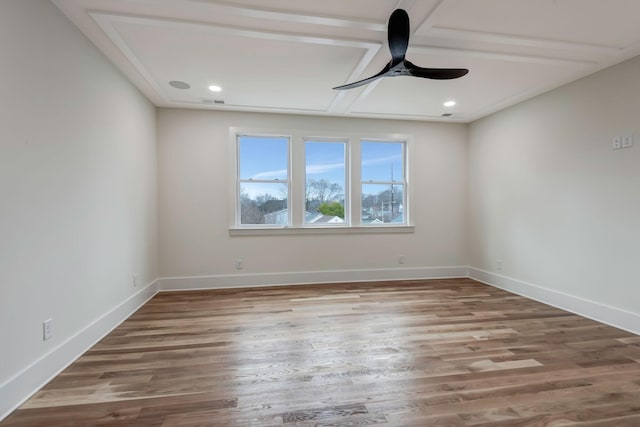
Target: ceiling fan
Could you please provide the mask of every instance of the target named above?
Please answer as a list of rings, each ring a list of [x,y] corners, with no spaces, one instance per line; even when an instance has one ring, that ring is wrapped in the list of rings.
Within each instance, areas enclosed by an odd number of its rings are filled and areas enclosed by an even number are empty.
[[[417,66],[405,59],[410,33],[410,26],[409,17],[406,11],[402,9],[396,9],[390,16],[388,24],[388,43],[392,58],[390,62],[378,73],[368,78],[355,82],[332,88],[336,90],[352,89],[369,83],[383,77],[410,76],[432,79],[443,80],[460,78],[468,73],[469,69],[426,68]]]

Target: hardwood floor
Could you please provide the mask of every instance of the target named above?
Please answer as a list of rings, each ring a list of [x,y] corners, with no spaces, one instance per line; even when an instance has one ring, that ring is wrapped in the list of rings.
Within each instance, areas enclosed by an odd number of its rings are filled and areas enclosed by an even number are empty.
[[[188,292],[161,293],[69,367],[0,424],[4,426],[110,425],[117,426],[353,426],[366,425],[398,426],[640,426],[640,337],[467,279],[337,284]]]

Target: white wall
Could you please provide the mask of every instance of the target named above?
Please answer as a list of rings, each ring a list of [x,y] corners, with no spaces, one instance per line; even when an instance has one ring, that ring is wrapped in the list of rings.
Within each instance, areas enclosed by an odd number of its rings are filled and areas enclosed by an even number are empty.
[[[0,416],[28,392],[28,381],[43,381],[51,372],[46,369],[18,385],[12,381],[34,362],[74,336],[101,316],[125,301],[157,277],[157,259],[155,109],[81,34],[50,2],[37,0],[3,0],[0,5],[0,202]],[[42,338],[42,321],[48,318],[54,320],[54,337],[45,343]],[[137,289],[132,286],[132,274],[137,274],[140,284]]]
[[[612,309],[633,314],[623,326],[640,332],[640,289],[637,269],[640,263],[640,57],[628,61],[473,123],[470,127],[469,168],[469,244],[470,266],[522,282],[522,292],[539,293],[539,297],[553,302],[564,298],[569,306],[573,296],[574,309],[580,310],[590,304],[583,313],[607,321],[616,322],[597,311]],[[634,133],[635,144],[633,148],[615,151],[610,148],[613,136]],[[497,271],[497,261],[502,259],[504,268]]]
[[[237,274],[358,270],[454,266],[466,266],[466,232],[465,227],[467,130],[465,125],[375,120],[164,109],[158,111],[159,200],[160,258],[161,277],[233,275]],[[295,129],[314,131],[392,133],[412,134],[414,138],[411,149],[413,172],[412,179],[414,202],[413,218],[416,227],[414,234],[257,236],[229,236],[230,212],[227,206],[233,178],[230,162],[229,126],[245,128],[271,129],[285,131]],[[244,258],[245,268],[239,272],[234,269],[234,258]],[[406,264],[399,266],[396,259],[401,254],[406,256]],[[337,275],[334,280],[346,279],[350,277]]]

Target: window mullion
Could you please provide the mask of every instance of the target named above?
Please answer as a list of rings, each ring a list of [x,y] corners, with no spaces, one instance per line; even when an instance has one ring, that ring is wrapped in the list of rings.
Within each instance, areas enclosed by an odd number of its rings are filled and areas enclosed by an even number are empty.
[[[362,195],[361,172],[361,163],[360,140],[353,140],[349,145],[349,158],[350,180],[349,186],[350,190],[350,199],[351,209],[349,209],[350,215],[350,223],[354,226],[361,226],[362,224],[361,214],[362,210]]]
[[[300,135],[294,133],[291,138],[290,153],[290,199],[289,208],[291,211],[291,226],[297,228],[302,227],[304,219],[304,154],[304,142]]]

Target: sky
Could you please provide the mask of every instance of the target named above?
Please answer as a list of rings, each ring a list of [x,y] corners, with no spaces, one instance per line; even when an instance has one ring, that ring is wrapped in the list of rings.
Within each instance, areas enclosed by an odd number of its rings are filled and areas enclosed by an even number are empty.
[[[267,137],[241,136],[239,145],[240,167],[240,179],[245,180],[279,180],[286,181],[287,175],[288,151],[288,137]],[[309,140],[305,142],[305,167],[307,179],[325,179],[331,182],[335,182],[344,188],[345,182],[345,144],[340,142],[325,142]],[[403,159],[402,150],[402,145],[397,143],[384,143],[369,141],[361,141],[362,181],[390,181],[393,172],[393,178],[397,181],[401,180]],[[275,196],[279,196],[287,185],[274,183],[255,183],[242,183],[243,190],[253,198],[267,192]]]

